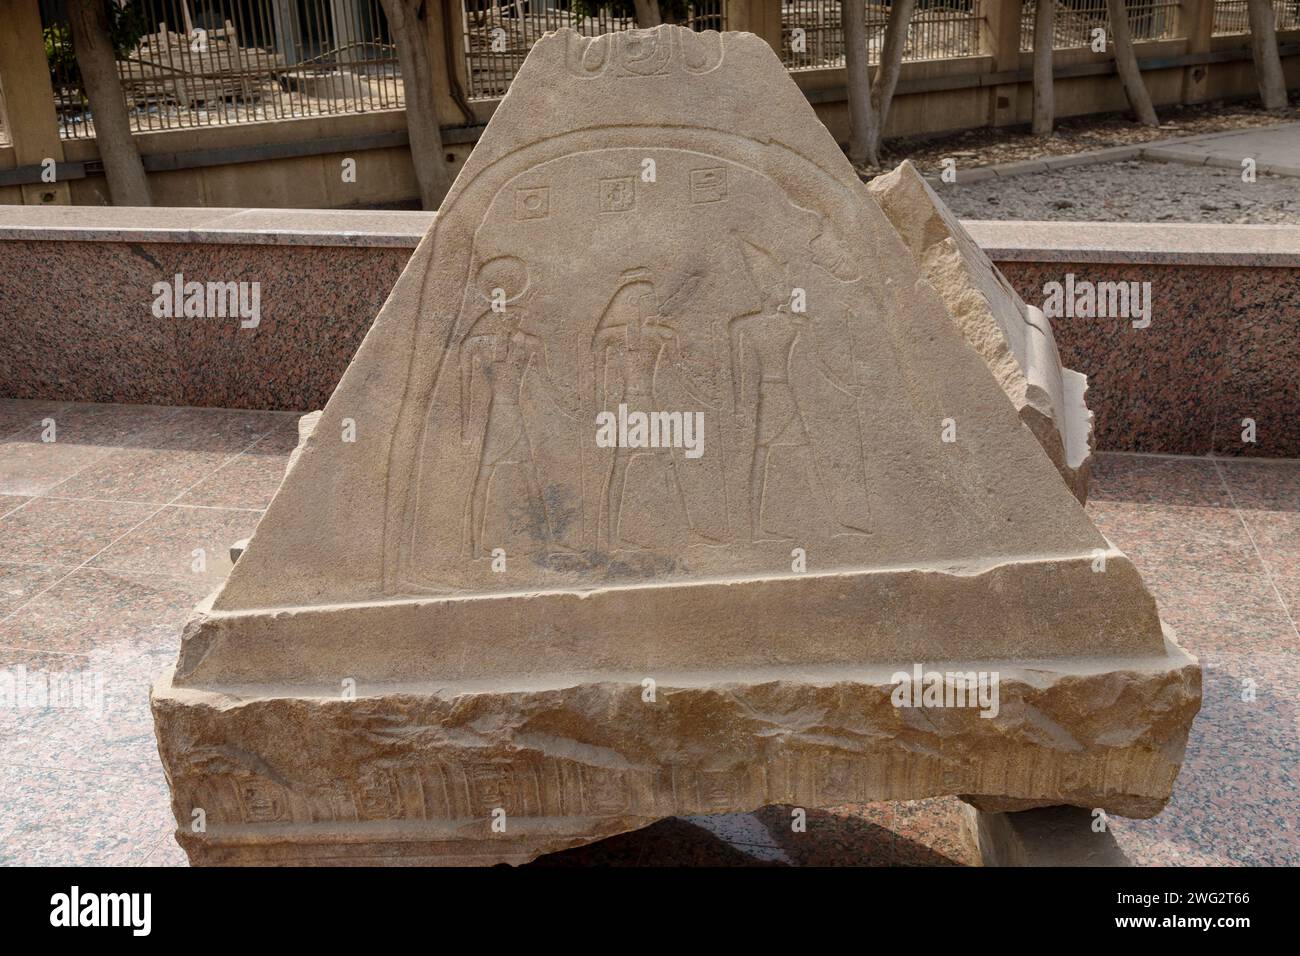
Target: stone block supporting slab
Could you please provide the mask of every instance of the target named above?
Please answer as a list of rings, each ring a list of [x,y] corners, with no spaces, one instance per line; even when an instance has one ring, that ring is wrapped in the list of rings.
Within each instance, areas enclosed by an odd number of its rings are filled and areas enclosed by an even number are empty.
[[[978,849],[984,866],[1075,867],[1125,867],[1133,865],[1108,827],[1099,827],[1097,813],[1080,807],[1057,806],[1013,812],[992,812],[980,810],[968,803],[963,805],[963,824]]]

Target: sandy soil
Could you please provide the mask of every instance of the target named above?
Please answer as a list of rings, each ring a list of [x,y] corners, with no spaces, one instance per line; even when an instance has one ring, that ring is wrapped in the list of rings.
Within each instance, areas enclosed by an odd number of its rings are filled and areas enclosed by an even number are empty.
[[[940,188],[944,199],[961,218],[982,219],[1219,223],[1300,224],[1300,178],[1259,174],[1254,183],[1245,183],[1239,170],[1146,161],[1126,161],[1092,165]]]

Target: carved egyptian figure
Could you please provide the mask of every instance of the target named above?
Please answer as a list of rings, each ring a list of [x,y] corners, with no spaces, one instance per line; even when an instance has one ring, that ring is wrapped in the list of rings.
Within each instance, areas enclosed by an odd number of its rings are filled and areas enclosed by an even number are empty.
[[[820,468],[817,460],[852,455],[860,464],[862,451],[856,439],[856,413],[852,406],[862,394],[861,386],[840,380],[821,356],[811,330],[811,317],[805,312],[791,311],[791,287],[771,281],[784,273],[769,252],[743,241],[757,281],[763,286],[763,311],[731,319],[729,326],[733,369],[742,370],[748,362],[757,366],[757,390],[756,426],[749,478],[749,524],[751,543],[784,539],[763,528],[763,506],[768,493],[768,466],[773,449],[785,445],[808,451],[800,456],[808,484],[822,508],[830,506],[842,533],[869,533],[870,519],[864,496],[860,494],[850,508],[843,508],[844,494]],[[826,440],[825,433],[809,429],[810,393],[828,390],[839,393],[839,405],[847,405],[853,428],[845,432],[844,441]],[[734,408],[741,409],[741,374],[733,373]],[[797,359],[811,360],[811,367],[796,369]],[[839,447],[814,448],[817,443]]]
[[[488,494],[495,473],[501,465],[521,465],[525,472],[529,514],[543,514],[544,508],[527,422],[519,406],[525,376],[534,365],[544,377],[548,377],[545,343],[537,336],[524,330],[528,276],[527,268],[519,259],[501,257],[484,264],[478,274],[479,293],[491,304],[472,324],[460,345],[461,442],[468,445],[474,442],[468,423],[476,367],[490,392],[481,440],[477,467],[467,511],[470,556],[483,557],[484,518]]]

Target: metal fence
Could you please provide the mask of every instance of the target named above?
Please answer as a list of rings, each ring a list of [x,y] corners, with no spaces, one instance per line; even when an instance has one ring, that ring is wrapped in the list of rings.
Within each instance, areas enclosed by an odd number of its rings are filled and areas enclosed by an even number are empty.
[[[595,2],[576,5],[567,0],[462,0],[468,96],[470,100],[496,99],[504,95],[532,46],[544,33],[569,26],[587,37],[637,28],[632,16],[618,16],[609,5],[597,7]],[[725,30],[724,0],[695,0],[687,4],[681,24],[696,30]]]
[[[129,114],[135,130],[157,130],[403,108],[404,97],[397,56],[379,0],[107,0],[113,17],[113,40]],[[471,100],[502,97],[534,42],[547,32],[568,25],[589,36],[635,28],[634,20],[589,0],[462,0],[468,93]],[[904,53],[905,61],[975,56],[988,50],[983,0],[918,0]],[[782,0],[782,59],[790,70],[842,67],[845,62],[840,0]],[[93,121],[70,42],[64,0],[39,0],[61,134],[68,139],[93,137]],[[1054,48],[1087,47],[1096,27],[1108,27],[1105,0],[1056,0]],[[1178,0],[1127,0],[1133,39],[1140,41],[1175,37],[1179,30]],[[693,0],[684,4],[684,24],[698,30],[726,28],[724,0]],[[1247,0],[1216,0],[1213,33],[1217,35],[1248,33]],[[889,2],[866,2],[869,61],[878,63],[890,8]],[[1300,0],[1273,0],[1278,29],[1300,29]],[[1023,0],[1020,47],[1025,52],[1033,47],[1034,0]],[[7,137],[0,115],[0,143]]]
[[[1213,35],[1249,34],[1249,20],[1246,0],[1216,0],[1214,14]],[[1276,30],[1300,29],[1300,0],[1273,0]]]
[[[159,130],[401,108],[405,101],[395,52],[379,0],[111,0],[113,38],[119,74],[134,130]],[[68,139],[94,136],[93,121],[71,45],[62,0],[41,0],[43,26],[61,133]]]
[[[986,21],[980,0],[919,0],[911,21],[903,60],[941,59],[979,55],[988,48],[985,39]],[[782,60],[789,70],[843,67],[845,49],[840,0],[782,0]],[[868,61],[879,62],[891,4],[867,2],[866,7]]]
[[[1174,38],[1180,35],[1180,23],[1181,3],[1173,0],[1127,0],[1126,6],[1132,39],[1136,42]]]
[[[1090,45],[1094,28],[1106,29],[1108,45],[1111,40],[1106,0],[1058,0],[1055,6],[1053,25],[1054,49],[1082,48]],[[1179,19],[1180,3],[1175,0],[1127,0],[1127,10],[1132,39],[1137,42],[1173,38],[1179,36],[1180,23]],[[1024,0],[1022,7],[1020,48],[1022,52],[1032,51],[1036,8],[1035,0]]]
[[[1053,17],[1053,49],[1066,49],[1086,47],[1091,43],[1093,30],[1099,27],[1109,31],[1106,0],[1057,0]],[[1020,50],[1026,52],[1032,51],[1036,18],[1036,0],[1024,0],[1022,6]]]

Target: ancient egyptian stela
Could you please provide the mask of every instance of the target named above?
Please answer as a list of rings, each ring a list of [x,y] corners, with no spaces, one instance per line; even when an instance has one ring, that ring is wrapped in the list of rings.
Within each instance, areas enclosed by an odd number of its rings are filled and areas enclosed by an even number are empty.
[[[410,863],[519,862],[676,815],[742,810],[780,802],[806,807],[956,794],[995,809],[1068,804],[1148,817],[1168,801],[1200,697],[1199,665],[1175,644],[1133,565],[1096,530],[1019,409],[766,43],[752,35],[667,27],[588,38],[564,29],[537,42],[299,453],[229,578],[187,623],[176,667],[154,686],[153,707],[181,842],[195,863],[356,862]],[[900,672],[997,675],[996,707],[896,700]],[[597,441],[597,423],[612,414],[627,440]],[[700,455],[681,441],[686,418],[699,425]]]

